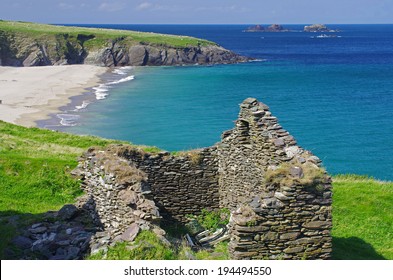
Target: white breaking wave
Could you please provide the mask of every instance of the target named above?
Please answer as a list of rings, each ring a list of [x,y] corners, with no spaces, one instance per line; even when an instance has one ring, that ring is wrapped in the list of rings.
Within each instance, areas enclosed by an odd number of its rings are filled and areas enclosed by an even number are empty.
[[[100,100],[105,99],[108,94],[109,89],[107,85],[105,84],[101,84],[97,87],[93,87],[94,92],[97,100]]]
[[[87,101],[83,101],[81,105],[79,105],[75,106],[75,110],[73,111],[78,111],[86,108],[86,107],[91,103]]]
[[[114,69],[112,72],[112,73],[120,75],[126,75],[127,73],[120,69]]]
[[[109,82],[105,84],[101,84],[97,87],[93,87],[94,92],[97,100],[101,100],[106,98],[108,96],[108,92],[112,85],[118,84],[133,80],[136,77],[133,75],[120,79],[115,81]]]
[[[132,66],[127,66],[123,67],[117,68],[112,71],[112,73],[120,75],[127,75],[127,71],[131,70],[132,68]]]
[[[60,120],[60,124],[64,126],[75,126],[77,125],[77,121],[80,117],[79,115],[65,114],[57,114],[57,116]]]
[[[250,60],[250,62],[264,62],[268,60],[266,59],[252,59],[254,60]]]
[[[130,75],[132,76],[128,76],[119,80],[107,83],[106,85],[112,85],[121,83],[129,81],[134,79],[135,78],[134,75]]]

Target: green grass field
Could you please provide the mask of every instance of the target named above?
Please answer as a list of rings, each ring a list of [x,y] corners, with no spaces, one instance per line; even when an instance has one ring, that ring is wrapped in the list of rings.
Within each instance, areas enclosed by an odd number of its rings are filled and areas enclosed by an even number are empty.
[[[15,225],[12,221],[16,216],[27,223],[39,219],[41,214],[53,210],[58,210],[62,205],[73,202],[81,193],[78,182],[69,175],[69,171],[76,167],[78,157],[90,146],[104,146],[110,143],[120,143],[119,141],[107,140],[95,137],[86,137],[33,128],[25,128],[0,121],[0,254],[0,258],[4,258],[3,252],[7,244],[15,234],[16,230]],[[352,175],[334,177],[333,189],[333,259],[393,259],[393,214],[391,210],[393,203],[393,182],[380,182],[364,177]],[[120,245],[110,252],[112,257],[126,258],[131,255],[126,250],[126,245]],[[185,252],[172,253],[166,251],[152,253],[152,256],[163,254],[169,259],[182,256]],[[195,257],[207,259],[212,258],[211,254],[202,252]],[[218,248],[220,259],[224,254],[225,249]],[[142,254],[148,256],[143,247]],[[156,151],[156,147],[146,149]]]
[[[77,181],[70,177],[69,171],[76,167],[78,158],[89,146],[103,146],[115,142],[94,137],[84,137],[33,128],[25,128],[13,125],[0,121],[0,190],[1,194],[0,201],[0,217],[4,212],[11,211],[35,214],[57,209],[66,203],[72,202],[76,196],[81,194]]]
[[[333,259],[393,259],[393,183],[389,182],[381,182],[365,177],[351,175],[343,176],[334,177],[333,194],[333,229],[332,234],[334,239],[333,246]]]
[[[153,33],[141,32],[109,29],[87,28],[64,26],[59,26],[26,22],[4,21],[0,21],[0,31],[19,34],[42,41],[51,40],[58,35],[68,35],[69,39],[73,38],[76,39],[80,35],[90,36],[92,35],[95,37],[86,42],[85,47],[90,48],[100,48],[106,45],[108,41],[122,38],[126,44],[132,45],[140,43],[158,45],[164,45],[170,47],[181,48],[193,46],[198,46],[217,45],[213,42],[187,36],[168,35]]]

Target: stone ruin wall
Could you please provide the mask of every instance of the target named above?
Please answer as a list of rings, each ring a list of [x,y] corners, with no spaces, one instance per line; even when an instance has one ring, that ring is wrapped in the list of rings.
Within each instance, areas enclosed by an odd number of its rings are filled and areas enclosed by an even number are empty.
[[[217,144],[218,148],[218,152],[220,177],[220,203],[222,207],[227,207],[234,209],[247,202],[252,198],[265,191],[264,180],[265,171],[270,167],[277,166],[282,162],[289,160],[284,148],[292,150],[294,149],[285,147],[296,147],[296,142],[292,136],[279,125],[276,117],[272,116],[267,106],[259,102],[253,98],[248,98],[240,106],[241,109],[238,118],[235,122],[235,128],[222,134],[222,141]]]
[[[231,210],[229,251],[232,259],[329,259],[331,252],[331,180],[320,167],[320,160],[309,152],[296,145],[294,138],[278,124],[277,119],[271,115],[268,107],[252,98],[248,98],[241,105],[241,110],[234,129],[223,133],[221,142],[212,147],[176,155],[165,152],[154,154],[144,152],[140,149],[127,146],[111,146],[105,151],[91,151],[80,164],[87,192],[96,204],[94,213],[103,225],[104,230],[111,232],[110,241],[123,240],[124,233],[132,231],[130,224],[142,229],[153,229],[162,235],[162,231],[158,226],[160,220],[172,222],[176,221],[185,222],[187,214],[199,214],[202,209],[227,208]],[[111,170],[110,166],[124,166],[125,161],[132,169],[132,173],[141,172],[140,177],[125,184],[119,183],[117,178],[122,172]],[[113,155],[108,165],[96,159],[99,154]]]
[[[260,259],[264,258],[275,259],[328,259],[331,252],[331,239],[330,235],[331,221],[331,180],[320,167],[320,160],[309,152],[299,147],[293,137],[279,125],[277,119],[271,115],[268,107],[253,98],[248,98],[241,105],[241,110],[234,129],[223,134],[221,143],[218,144],[220,199],[220,207],[227,207],[233,211],[231,222],[231,239],[229,247],[232,258],[237,259]]]
[[[211,209],[218,208],[219,203],[218,186],[216,148],[213,147],[184,153],[180,155],[172,155],[167,152],[162,152],[154,155],[135,149],[126,149],[118,155],[128,160],[138,168],[147,174],[147,182],[151,189],[153,198],[157,205],[164,220],[183,222],[187,221],[186,214],[199,215],[203,209]]]
[[[142,171],[129,164],[127,160],[117,156],[118,147],[114,146],[110,146],[105,150],[89,149],[81,158],[77,169],[73,170],[73,175],[79,177],[82,181],[82,188],[86,194],[78,200],[77,207],[89,213],[91,222],[95,226],[96,230],[90,241],[90,251],[94,253],[100,250],[107,250],[108,246],[118,241],[132,241],[141,230],[152,230],[161,238],[165,234],[159,225],[162,218],[151,194],[150,186],[147,182],[147,175]]]

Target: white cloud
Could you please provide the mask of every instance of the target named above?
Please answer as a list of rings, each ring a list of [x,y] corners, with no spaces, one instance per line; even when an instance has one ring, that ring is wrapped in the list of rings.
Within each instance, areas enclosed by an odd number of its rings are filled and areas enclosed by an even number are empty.
[[[66,10],[73,9],[75,6],[71,4],[67,4],[67,3],[62,2],[58,4],[58,7],[61,9]]]
[[[109,2],[104,2],[100,4],[98,8],[100,11],[111,12],[115,12],[121,10],[125,7],[124,3],[120,2],[113,2],[107,3]]]
[[[244,7],[240,7],[235,5],[230,5],[232,6],[201,6],[196,8],[196,11],[211,12],[240,12],[244,13],[245,12],[249,12],[250,10]]]
[[[144,3],[140,3],[136,8],[138,10],[144,10],[149,9],[153,7],[153,4],[148,2],[142,2]]]
[[[135,7],[136,10],[141,11],[150,10],[148,11],[154,11],[177,12],[184,11],[188,9],[190,9],[191,8],[187,6],[169,5],[165,5],[148,2],[143,2],[141,3]]]

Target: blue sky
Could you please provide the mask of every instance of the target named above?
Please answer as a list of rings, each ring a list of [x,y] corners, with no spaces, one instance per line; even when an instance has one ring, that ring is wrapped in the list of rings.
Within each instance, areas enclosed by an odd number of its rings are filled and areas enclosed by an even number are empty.
[[[0,19],[28,21],[47,23],[100,23],[153,24],[157,23],[214,24],[234,24],[275,23],[287,24],[296,23],[393,23],[393,0],[242,0],[195,0],[191,1],[183,0],[168,0],[164,1],[152,0],[0,0]]]

